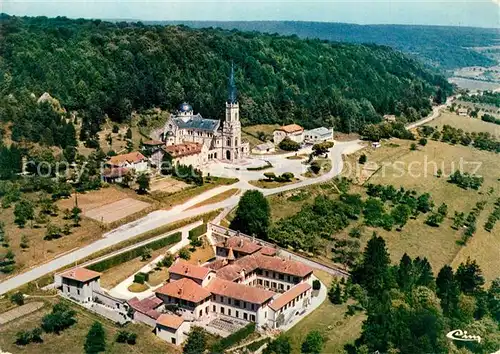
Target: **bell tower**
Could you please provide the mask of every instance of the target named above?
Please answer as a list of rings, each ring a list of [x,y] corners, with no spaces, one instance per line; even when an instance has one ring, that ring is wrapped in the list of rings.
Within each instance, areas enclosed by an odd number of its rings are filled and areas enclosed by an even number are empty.
[[[228,99],[226,102],[226,113],[223,125],[223,155],[226,160],[233,160],[238,159],[240,154],[239,147],[241,143],[241,124],[239,118],[239,105],[237,99],[237,92],[234,75],[234,65],[232,62],[229,80],[228,95]]]

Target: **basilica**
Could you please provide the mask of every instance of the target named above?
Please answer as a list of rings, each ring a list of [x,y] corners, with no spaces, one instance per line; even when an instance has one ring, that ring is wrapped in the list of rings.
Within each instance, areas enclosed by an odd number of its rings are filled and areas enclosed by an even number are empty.
[[[199,164],[214,160],[234,161],[243,158],[249,154],[249,143],[241,141],[241,127],[234,75],[234,69],[232,66],[229,82],[229,92],[228,99],[226,103],[226,112],[225,119],[221,124],[221,120],[203,118],[200,114],[194,114],[192,106],[186,103],[181,104],[176,114],[172,114],[170,118],[166,123],[161,138],[167,148],[175,146],[182,150],[183,145],[188,145],[192,146],[196,144],[199,148],[190,150],[195,151],[199,151],[196,160]]]

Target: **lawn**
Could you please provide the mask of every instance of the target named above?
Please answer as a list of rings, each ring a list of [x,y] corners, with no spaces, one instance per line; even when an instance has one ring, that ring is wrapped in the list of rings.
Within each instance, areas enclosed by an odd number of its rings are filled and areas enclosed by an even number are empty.
[[[261,132],[271,137],[270,141],[271,139],[272,141],[273,132],[281,126],[277,124],[260,124],[258,125],[254,125],[250,126],[242,127],[242,131],[253,136],[257,137],[260,131]]]
[[[193,209],[206,205],[208,205],[216,203],[221,202],[239,193],[241,191],[240,190],[236,188],[232,188],[228,190],[227,190],[203,201],[196,204],[189,208],[189,209]]]
[[[106,353],[112,353],[121,354],[125,352],[142,353],[181,353],[180,348],[169,344],[161,340],[153,334],[151,329],[145,325],[129,323],[123,328],[117,326],[113,323],[103,318],[85,310],[77,305],[68,302],[77,313],[76,317],[77,323],[65,330],[59,335],[42,333],[43,343],[37,344],[33,343],[23,347],[18,346],[14,344],[15,336],[18,331],[32,329],[40,324],[43,316],[51,311],[51,303],[57,302],[60,298],[47,299],[47,305],[40,310],[10,323],[9,325],[0,327],[0,346],[2,350],[14,353],[22,353],[39,354],[52,353],[71,354],[79,352],[83,352],[83,347],[88,330],[94,321],[100,321],[104,327],[106,334]],[[137,344],[132,346],[127,344],[117,343],[114,340],[118,331],[123,329],[138,334]]]
[[[331,160],[326,158],[317,158],[313,161],[317,162],[321,169],[318,173],[313,173],[310,168],[309,168],[307,172],[303,174],[304,177],[311,178],[315,178],[320,176],[330,171],[332,167]]]
[[[499,195],[498,190],[498,180],[500,173],[497,154],[459,145],[455,146],[440,142],[430,141],[425,147],[419,146],[418,151],[410,151],[404,143],[395,140],[393,144],[387,143],[382,147],[371,152],[367,159],[378,163],[379,167],[370,179],[369,183],[389,185],[415,190],[420,193],[429,192],[437,206],[444,202],[448,205],[448,215],[452,216],[455,211],[468,213],[478,201],[486,200],[488,203],[477,221],[477,232],[465,247],[458,245],[456,241],[460,240],[462,232],[451,228],[452,221],[448,217],[437,229],[424,224],[425,216],[421,215],[415,220],[410,220],[401,232],[395,231],[388,232],[380,229],[376,231],[386,239],[393,262],[399,261],[400,257],[406,252],[412,257],[421,256],[427,257],[436,273],[445,264],[457,265],[466,260],[467,256],[477,260],[488,280],[500,276],[500,259],[497,254],[500,247],[500,227],[498,223],[491,233],[486,232],[483,227],[487,217],[493,209],[493,203]],[[479,191],[462,189],[446,181],[453,168],[457,168],[462,160],[465,171],[471,172],[478,166],[477,174],[484,177],[484,182]],[[443,177],[439,178],[435,175],[436,166],[444,172]],[[367,229],[362,239],[365,243],[371,234],[371,229]],[[359,188],[357,192],[364,193],[364,189]],[[489,193],[491,188],[495,189],[493,193]]]
[[[498,136],[500,135],[500,126],[493,123],[485,122],[477,118],[475,118],[460,116],[453,112],[443,111],[440,116],[428,124],[429,125],[441,129],[444,125],[448,125],[471,132],[489,132]]]
[[[281,182],[265,179],[255,180],[247,182],[254,186],[259,188],[270,189],[296,183],[298,180],[297,178],[293,178],[291,181],[287,182]]]
[[[152,198],[159,202],[162,208],[167,210],[177,205],[182,204],[194,197],[219,186],[226,185],[230,185],[238,182],[238,179],[233,178],[211,177],[205,179],[205,183],[201,186],[193,186],[175,193],[167,193],[159,191],[155,191],[150,194],[151,198]]]
[[[348,343],[352,343],[360,336],[362,323],[365,319],[365,315],[359,313],[353,316],[345,318],[344,315],[347,310],[347,304],[337,305],[332,304],[327,298],[316,310],[303,319],[288,331],[284,334],[290,339],[294,353],[300,353],[301,344],[309,332],[315,330],[319,331],[325,339],[324,345],[322,353],[342,353],[344,345]],[[327,273],[315,271],[315,275],[328,287],[331,283],[333,277]]]

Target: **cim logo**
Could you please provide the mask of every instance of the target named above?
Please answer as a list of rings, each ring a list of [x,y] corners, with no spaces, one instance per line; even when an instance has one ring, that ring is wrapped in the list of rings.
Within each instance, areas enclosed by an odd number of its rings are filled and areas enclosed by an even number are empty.
[[[455,330],[453,330],[447,333],[446,337],[453,340],[462,341],[472,342],[476,341],[479,343],[481,342],[481,338],[480,336],[472,335],[467,334],[467,331],[463,331],[459,329]]]

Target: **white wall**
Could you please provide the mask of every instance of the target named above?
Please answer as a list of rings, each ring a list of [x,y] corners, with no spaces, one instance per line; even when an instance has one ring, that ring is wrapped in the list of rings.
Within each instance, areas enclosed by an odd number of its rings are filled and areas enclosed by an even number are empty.
[[[94,279],[85,283],[62,277],[62,291],[63,295],[70,297],[80,302],[87,302],[92,301],[93,295],[93,291],[100,291],[99,279]]]

